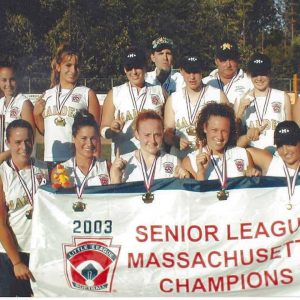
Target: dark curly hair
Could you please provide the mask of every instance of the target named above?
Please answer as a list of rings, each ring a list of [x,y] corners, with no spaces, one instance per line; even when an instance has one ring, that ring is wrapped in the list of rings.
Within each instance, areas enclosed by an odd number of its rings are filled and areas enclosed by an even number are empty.
[[[214,102],[210,102],[206,104],[206,105],[201,111],[199,115],[197,120],[196,131],[198,140],[202,142],[204,147],[207,143],[206,134],[204,131],[204,126],[208,121],[211,116],[218,116],[222,117],[227,118],[230,120],[230,133],[229,138],[227,144],[227,146],[236,146],[237,138],[237,131],[235,119],[235,114],[233,108],[226,104],[221,104]]]

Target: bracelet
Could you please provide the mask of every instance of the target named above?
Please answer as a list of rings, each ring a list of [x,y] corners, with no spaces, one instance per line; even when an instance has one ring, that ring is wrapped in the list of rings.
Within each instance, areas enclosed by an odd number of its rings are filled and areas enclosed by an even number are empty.
[[[106,135],[108,129],[109,129],[111,128],[107,126],[103,128],[102,128],[101,132],[101,136],[104,138],[107,138]]]
[[[22,261],[19,261],[15,263],[14,262],[13,267],[14,267],[22,263]]]

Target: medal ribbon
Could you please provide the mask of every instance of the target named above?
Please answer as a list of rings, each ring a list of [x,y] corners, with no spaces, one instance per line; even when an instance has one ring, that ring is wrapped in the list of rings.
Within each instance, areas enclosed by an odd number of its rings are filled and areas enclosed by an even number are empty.
[[[147,89],[148,89],[146,86],[145,91],[143,97],[140,104],[139,108],[138,108],[136,99],[135,98],[133,90],[131,85],[130,82],[128,84],[130,96],[132,101],[133,105],[137,112],[138,113],[143,109],[146,99],[147,93]]]
[[[12,167],[16,172],[20,182],[27,196],[32,207],[33,207],[33,196],[36,192],[36,185],[34,173],[34,168],[32,162],[33,161],[30,161],[31,179],[32,184],[32,188],[31,193],[25,181],[20,174],[18,169],[12,160],[11,158],[11,165]]]
[[[168,77],[164,83],[163,84],[164,89],[169,93],[168,89],[171,81],[171,72]]]
[[[288,190],[289,198],[290,201],[294,193],[296,182],[297,179],[300,166],[300,163],[298,166],[291,180],[291,177],[289,173],[288,168],[285,163],[284,163],[283,167],[287,181]]]
[[[61,112],[64,105],[68,99],[71,95],[76,86],[76,83],[65,96],[62,101],[61,103],[59,100],[61,92],[61,87],[60,83],[57,87],[56,94],[56,104],[58,112],[58,115],[61,115]]]
[[[220,169],[219,167],[216,161],[216,160],[212,154],[210,154],[210,157],[215,171],[218,177],[221,184],[222,189],[225,189],[227,185],[227,171],[226,154],[226,148],[223,155],[222,168]],[[210,151],[211,150],[207,149],[207,152],[210,153]]]
[[[76,191],[78,199],[81,199],[81,197],[83,193],[85,185],[88,179],[88,176],[94,166],[96,161],[94,157],[93,160],[90,165],[89,168],[87,175],[84,178],[81,184],[77,184],[79,183],[78,177],[76,173],[76,166],[75,157],[73,160],[73,164],[75,184]]]
[[[263,124],[263,118],[266,112],[268,105],[271,93],[271,88],[269,88],[268,91],[267,96],[266,96],[264,105],[263,109],[262,114],[260,114],[257,101],[256,98],[255,96],[253,100],[254,102],[255,110],[260,126],[264,125]]]
[[[224,93],[225,93],[226,97],[229,92],[230,88],[231,88],[233,83],[238,75],[239,71],[238,69],[235,75],[230,81],[227,85],[226,89],[225,90],[224,92],[224,85],[220,78],[218,72],[217,75],[217,79],[219,87]]]
[[[200,92],[193,111],[192,111],[190,99],[189,95],[187,91],[187,89],[185,89],[185,93],[186,103],[188,115],[189,121],[191,126],[192,125],[193,125],[195,121],[198,110],[201,103],[201,101],[205,93],[205,87],[203,87]]]
[[[149,174],[149,176],[147,172],[147,168],[146,164],[140,149],[139,154],[140,162],[141,164],[144,181],[144,184],[146,188],[146,191],[149,192],[152,184],[154,180],[155,170],[156,169],[157,155],[155,158],[153,162],[152,163]]]

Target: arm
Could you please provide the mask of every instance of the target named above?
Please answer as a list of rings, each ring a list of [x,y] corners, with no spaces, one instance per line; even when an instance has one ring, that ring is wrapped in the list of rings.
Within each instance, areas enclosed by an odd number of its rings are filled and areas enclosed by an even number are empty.
[[[30,279],[34,280],[33,276],[30,271],[28,267],[22,262],[11,232],[7,224],[7,208],[5,202],[5,196],[3,190],[3,186],[1,178],[0,181],[0,240],[7,254],[13,265],[15,276],[19,279],[29,280]]]
[[[41,135],[44,135],[44,119],[43,114],[45,107],[46,102],[45,101],[43,98],[44,94],[37,99],[37,100],[34,106],[33,113],[33,115],[36,127]]]
[[[220,103],[224,103],[230,106],[232,106],[232,105],[229,101],[227,97],[223,91],[220,91]]]
[[[94,91],[90,89],[88,95],[88,110],[94,117],[98,125],[100,124],[100,105],[97,97]],[[99,158],[101,153],[100,144],[101,143],[98,143],[97,148],[95,154],[96,157]]]
[[[165,127],[164,136],[164,141],[169,145],[173,145],[174,143],[175,134],[174,133],[175,129],[175,125],[174,112],[172,105],[172,96],[169,96],[166,103],[164,111],[164,129]]]
[[[292,110],[293,114],[291,115],[293,115],[293,119],[298,125],[299,127],[300,125],[300,99],[298,96],[297,98],[294,105],[293,106],[293,112]]]
[[[11,157],[11,152],[10,150],[6,150],[6,151],[0,153],[0,165],[5,161]]]
[[[290,98],[288,94],[286,93],[284,93],[284,108],[285,116],[285,120],[292,120],[292,108]]]
[[[192,178],[194,178],[195,179],[197,174],[196,173],[192,167],[190,160],[191,159],[187,156],[183,159],[182,163],[182,167],[191,174]]]
[[[21,114],[21,118],[24,120],[28,121],[32,127],[33,129],[34,134],[35,132],[35,123],[33,113],[34,108],[32,102],[30,100],[26,100],[23,104]]]
[[[253,147],[247,149],[248,153],[250,153],[250,154],[255,166],[259,167],[262,171],[262,175],[265,175],[267,172],[269,167],[272,160],[272,155],[270,152],[266,150]]]

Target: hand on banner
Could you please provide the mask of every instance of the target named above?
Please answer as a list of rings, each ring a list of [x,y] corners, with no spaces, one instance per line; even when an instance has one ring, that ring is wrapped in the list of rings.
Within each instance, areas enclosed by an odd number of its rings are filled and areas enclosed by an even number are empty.
[[[112,131],[117,133],[121,132],[124,126],[124,121],[121,120],[120,115],[120,111],[118,110],[117,114],[117,118],[112,121],[110,128]]]
[[[17,279],[26,280],[33,280],[31,281],[35,282],[35,279],[32,274],[28,267],[22,262],[18,262],[20,263],[16,263],[13,267],[14,267],[14,273]]]
[[[110,172],[111,182],[115,184],[116,183],[120,183],[122,182],[122,178],[124,171],[125,168],[127,164],[127,161],[123,159],[120,155],[120,151],[117,147],[115,159],[113,162],[111,166]]]
[[[244,172],[244,176],[249,177],[257,177],[262,175],[260,170],[259,170],[254,167],[248,167]]]
[[[259,127],[257,127],[249,128],[246,135],[248,140],[251,141],[255,141],[259,140],[259,137],[263,132],[266,128],[268,124],[267,123]]]

